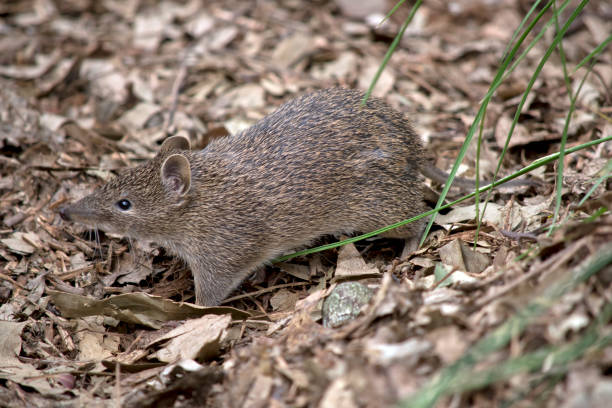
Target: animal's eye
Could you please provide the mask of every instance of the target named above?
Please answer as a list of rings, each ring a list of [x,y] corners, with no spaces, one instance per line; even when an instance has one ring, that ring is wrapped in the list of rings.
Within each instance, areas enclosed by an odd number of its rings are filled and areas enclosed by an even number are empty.
[[[132,205],[130,201],[126,199],[124,199],[117,201],[116,204],[115,204],[118,209],[122,211],[126,211],[130,209]]]

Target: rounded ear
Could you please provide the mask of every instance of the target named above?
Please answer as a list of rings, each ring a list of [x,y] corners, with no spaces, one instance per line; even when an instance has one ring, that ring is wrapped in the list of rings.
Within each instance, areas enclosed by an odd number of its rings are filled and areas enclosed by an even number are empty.
[[[177,135],[169,137],[165,139],[161,146],[160,151],[168,151],[173,149],[180,150],[190,150],[190,142],[187,136],[182,135]]]
[[[161,176],[162,182],[167,191],[180,195],[186,194],[190,190],[191,176],[191,172],[189,160],[184,156],[180,154],[173,154],[166,158],[161,167]]]

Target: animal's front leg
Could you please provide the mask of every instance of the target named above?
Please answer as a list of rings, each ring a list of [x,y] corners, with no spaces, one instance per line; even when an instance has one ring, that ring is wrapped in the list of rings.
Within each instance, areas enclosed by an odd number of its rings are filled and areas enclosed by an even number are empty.
[[[198,305],[209,306],[215,306],[220,304],[248,275],[251,271],[248,265],[234,266],[227,263],[191,262],[190,265],[194,279],[196,302]]]

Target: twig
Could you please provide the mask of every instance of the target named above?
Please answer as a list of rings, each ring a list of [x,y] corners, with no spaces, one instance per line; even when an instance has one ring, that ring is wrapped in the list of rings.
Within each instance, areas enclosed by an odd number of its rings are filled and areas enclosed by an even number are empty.
[[[528,232],[517,232],[501,229],[499,230],[498,230],[502,235],[520,242],[521,239],[527,239],[532,240],[537,242],[537,237],[535,234]]]
[[[121,386],[120,382],[121,374],[121,370],[120,368],[121,366],[119,362],[115,362],[115,384],[113,392],[113,398],[115,405],[117,408],[121,408],[122,407],[121,400]]]
[[[15,286],[22,290],[27,290],[26,288],[17,282],[7,275],[1,272],[0,273],[0,279],[8,281]]]
[[[293,282],[295,283],[290,283],[277,285],[266,288],[256,291],[247,293],[240,295],[235,296],[224,300],[221,304],[225,304],[241,299],[249,297],[253,297],[282,288],[299,286],[303,286],[311,284],[313,282]]]
[[[186,77],[187,73],[187,62],[186,64],[187,57],[185,57],[182,62],[177,73],[177,75],[173,84],[171,97],[172,99],[170,108],[164,124],[163,130],[163,134],[168,135],[175,132],[171,132],[173,124],[174,117],[178,104],[178,99],[181,87]]]

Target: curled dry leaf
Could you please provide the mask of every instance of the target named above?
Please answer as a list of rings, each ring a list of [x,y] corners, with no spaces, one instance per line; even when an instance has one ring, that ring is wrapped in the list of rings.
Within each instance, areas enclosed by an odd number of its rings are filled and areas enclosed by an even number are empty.
[[[124,322],[139,324],[158,329],[162,322],[199,317],[206,314],[229,314],[237,319],[247,318],[251,314],[229,307],[213,307],[207,308],[185,303],[180,303],[142,293],[135,293],[113,296],[103,300],[96,300],[83,296],[47,290],[53,301],[65,317],[72,318],[99,315],[108,316]]]
[[[478,273],[484,270],[489,265],[490,261],[489,257],[482,253],[476,251],[460,240],[457,239],[452,241],[440,249],[440,255],[442,262],[453,267],[465,272]]]
[[[161,336],[149,343],[148,347],[158,343],[165,342],[165,345],[153,355],[159,360],[165,362],[170,362],[187,359],[194,359],[208,360],[217,356],[219,352],[221,340],[232,319],[230,315],[205,315],[200,318],[188,320],[180,326]]]
[[[339,251],[337,265],[334,276],[337,278],[356,277],[363,275],[367,276],[372,274],[377,275],[381,274],[376,267],[369,267],[365,262],[353,244],[348,244],[341,247]]]

